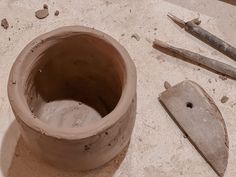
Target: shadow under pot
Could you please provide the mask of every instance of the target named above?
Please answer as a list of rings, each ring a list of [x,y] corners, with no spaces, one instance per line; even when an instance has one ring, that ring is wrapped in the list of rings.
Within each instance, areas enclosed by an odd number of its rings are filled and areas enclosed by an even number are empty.
[[[57,167],[75,170],[87,170],[99,167],[112,159],[121,152],[128,143],[130,139],[135,120],[136,108],[136,71],[135,66],[125,49],[115,40],[109,36],[99,31],[90,28],[78,26],[72,26],[68,27],[63,27],[42,35],[30,42],[23,50],[17,58],[11,70],[8,85],[8,94],[11,106],[21,130],[21,134],[29,147],[47,162]]]

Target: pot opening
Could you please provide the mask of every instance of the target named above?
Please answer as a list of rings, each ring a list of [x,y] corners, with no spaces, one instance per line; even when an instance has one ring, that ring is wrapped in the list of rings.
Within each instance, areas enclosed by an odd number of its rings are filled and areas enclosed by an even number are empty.
[[[99,120],[111,112],[116,106],[121,96],[123,87],[125,82],[125,67],[120,54],[111,44],[97,37],[87,34],[74,34],[69,36],[63,36],[47,39],[41,43],[39,49],[37,47],[33,52],[35,57],[37,58],[32,66],[26,85],[25,94],[30,109],[36,117],[51,126],[59,128],[68,128],[85,126]]]

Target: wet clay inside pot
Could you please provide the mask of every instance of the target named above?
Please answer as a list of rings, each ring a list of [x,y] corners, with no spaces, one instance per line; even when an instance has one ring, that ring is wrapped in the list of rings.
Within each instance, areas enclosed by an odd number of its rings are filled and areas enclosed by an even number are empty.
[[[119,53],[112,45],[97,37],[86,34],[75,34],[62,37],[56,37],[45,40],[40,44],[40,46],[32,50],[32,56],[37,58],[36,62],[32,64],[25,88],[25,95],[30,109],[36,117],[51,126],[56,127],[70,128],[84,126],[99,120],[111,112],[116,106],[121,96],[125,75],[125,69]]]

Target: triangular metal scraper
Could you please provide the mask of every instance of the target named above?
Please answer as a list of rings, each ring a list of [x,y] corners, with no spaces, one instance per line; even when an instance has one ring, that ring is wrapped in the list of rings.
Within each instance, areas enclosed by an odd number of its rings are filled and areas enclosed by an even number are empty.
[[[196,148],[199,152],[210,165],[217,174],[222,177],[224,174],[227,166],[228,160],[228,137],[225,123],[221,114],[214,102],[210,97],[199,85],[194,82],[190,81],[185,81],[181,83],[168,89],[162,93],[159,98],[161,102],[173,119],[178,125],[181,129],[188,137],[191,142]]]

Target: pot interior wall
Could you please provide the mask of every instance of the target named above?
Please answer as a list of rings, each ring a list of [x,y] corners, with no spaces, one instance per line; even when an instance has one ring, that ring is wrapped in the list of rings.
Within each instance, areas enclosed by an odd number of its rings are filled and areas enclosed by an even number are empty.
[[[75,127],[80,126],[81,122],[86,121],[90,123],[103,117],[110,113],[116,106],[121,96],[125,75],[125,69],[119,52],[110,44],[99,38],[86,34],[78,34],[64,37],[60,37],[46,40],[40,45],[44,45],[45,50],[43,50],[35,56],[37,61],[33,66],[26,85],[25,93],[28,104],[35,116],[45,122],[57,127]],[[36,48],[34,52],[38,53]],[[45,47],[50,43],[49,47]]]

